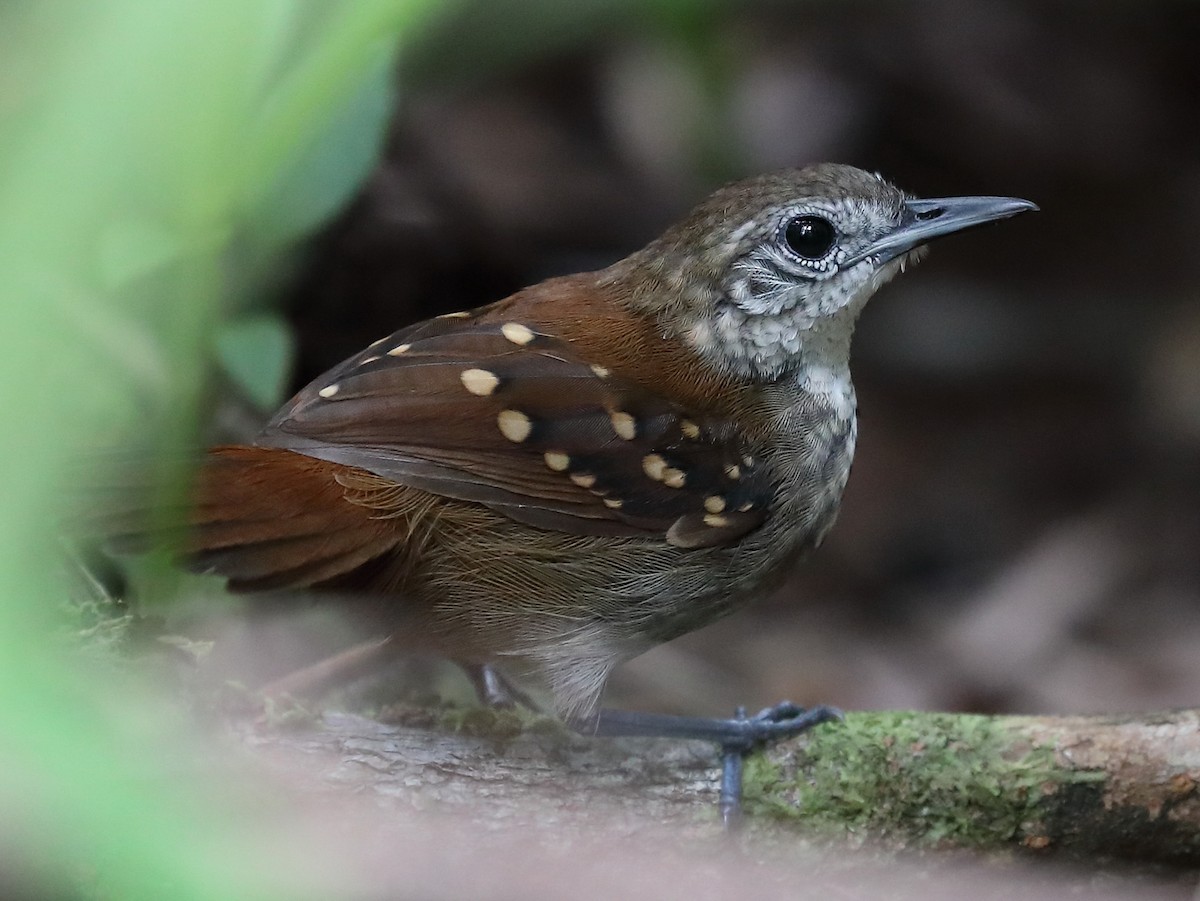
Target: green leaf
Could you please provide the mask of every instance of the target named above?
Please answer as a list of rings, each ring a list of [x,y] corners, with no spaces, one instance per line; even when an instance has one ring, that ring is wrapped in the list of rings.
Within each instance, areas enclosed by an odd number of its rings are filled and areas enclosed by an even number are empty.
[[[216,342],[217,358],[224,370],[234,382],[256,405],[265,410],[273,409],[282,401],[294,359],[295,349],[293,335],[287,323],[279,316],[262,315],[241,318],[225,324],[218,331]]]
[[[394,101],[393,53],[384,45],[352,93],[335,112],[327,127],[295,158],[283,169],[249,215],[250,226],[262,241],[274,244],[287,243],[305,235],[336,214],[353,197],[376,164],[384,139]]]
[[[251,293],[246,272],[264,241],[252,232],[273,191],[290,191],[285,171],[329,180],[286,215],[275,240],[295,235],[334,208],[364,170],[365,142],[324,152],[349,155],[342,170],[303,165],[305,157],[348,122],[364,136],[375,130],[365,99],[356,114],[343,108],[378,74],[397,41],[433,4],[432,0],[207,0],[189,3],[106,0],[101,3],[0,3],[0,210],[0,376],[9,387],[6,410],[16,427],[0,431],[0,460],[7,466],[0,529],[0,785],[8,843],[7,875],[36,871],[54,882],[11,887],[30,897],[88,896],[120,899],[290,897],[280,871],[265,866],[235,840],[247,814],[242,802],[201,779],[180,779],[177,764],[193,751],[180,704],[150,680],[100,669],[63,652],[54,617],[66,593],[54,551],[60,544],[62,497],[77,486],[80,462],[119,419],[159,451],[191,451],[197,442],[196,410],[206,388],[220,313],[230,300]],[[269,321],[235,328],[224,349],[244,386],[262,396],[279,392],[289,353],[286,335]],[[166,453],[146,463],[148,481],[180,474]]]

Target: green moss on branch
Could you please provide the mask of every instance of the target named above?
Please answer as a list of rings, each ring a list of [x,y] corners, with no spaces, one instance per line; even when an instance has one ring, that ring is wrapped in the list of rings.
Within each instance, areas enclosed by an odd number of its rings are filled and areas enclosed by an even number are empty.
[[[801,818],[806,827],[840,835],[865,836],[896,843],[935,846],[947,844],[984,848],[1036,840],[1041,834],[1041,804],[1045,793],[1065,785],[1104,782],[1105,773],[1062,766],[1052,746],[1034,742],[1010,720],[968,715],[890,712],[849,714],[844,722],[814,731],[804,749],[755,757],[747,769],[746,796],[755,808],[781,818]]]

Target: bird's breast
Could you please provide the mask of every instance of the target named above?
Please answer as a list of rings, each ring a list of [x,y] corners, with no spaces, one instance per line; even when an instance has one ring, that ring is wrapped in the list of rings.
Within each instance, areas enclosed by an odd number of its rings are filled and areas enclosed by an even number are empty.
[[[775,478],[775,493],[769,525],[760,539],[764,544],[763,551],[770,567],[818,544],[834,523],[853,460],[857,435],[855,391],[846,367],[809,367],[793,381],[768,394],[768,431],[765,455]]]

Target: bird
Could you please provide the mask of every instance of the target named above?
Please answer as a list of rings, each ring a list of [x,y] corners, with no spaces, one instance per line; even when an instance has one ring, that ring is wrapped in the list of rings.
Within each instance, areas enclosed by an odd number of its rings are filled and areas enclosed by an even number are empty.
[[[600,698],[612,670],[645,651],[721,618],[773,587],[828,534],[838,512],[857,444],[856,399],[848,362],[856,321],[871,295],[921,257],[929,240],[1038,208],[1019,198],[978,196],[920,199],[875,174],[845,164],[823,163],[749,178],[723,186],[640,250],[598,271],[551,278],[489,305],[427,319],[380,338],[305,386],[278,411],[251,444],[213,447],[197,474],[184,551],[194,568],[224,576],[233,591],[301,589],[355,598],[387,647],[431,649],[467,668],[484,699],[502,704],[532,678],[548,688],[559,717],[602,734],[666,734],[713,739],[726,751],[726,784],[738,781],[737,760],[754,745],[837,717],[834,709],[776,705],[755,717],[695,718],[603,709]]]

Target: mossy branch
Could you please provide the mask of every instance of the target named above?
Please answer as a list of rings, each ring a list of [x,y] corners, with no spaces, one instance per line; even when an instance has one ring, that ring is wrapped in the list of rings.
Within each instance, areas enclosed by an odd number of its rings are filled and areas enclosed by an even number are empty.
[[[759,810],[827,833],[864,836],[898,846],[951,845],[982,849],[1016,846],[1035,851],[1063,851],[1080,856],[1103,855],[1194,865],[1200,861],[1200,797],[1195,790],[1200,771],[1200,711],[1184,711],[1140,717],[992,717],[927,713],[870,713],[850,715],[842,726],[816,732],[805,745],[773,750],[753,760],[747,785]]]
[[[1200,710],[1136,717],[991,717],[929,713],[858,713],[751,759],[746,780],[748,819],[752,829],[900,848],[955,847],[1117,857],[1196,866],[1200,860]],[[437,807],[467,812],[473,819],[512,826],[553,820],[564,836],[586,833],[594,822],[623,823],[630,834],[666,823],[716,832],[717,765],[714,750],[702,744],[663,741],[586,739],[569,733],[553,722],[484,711],[456,717],[437,711],[409,711],[398,726],[342,714],[327,714],[316,728],[300,731],[248,730],[245,737],[307,786],[323,792],[334,786],[375,794],[407,809]]]

